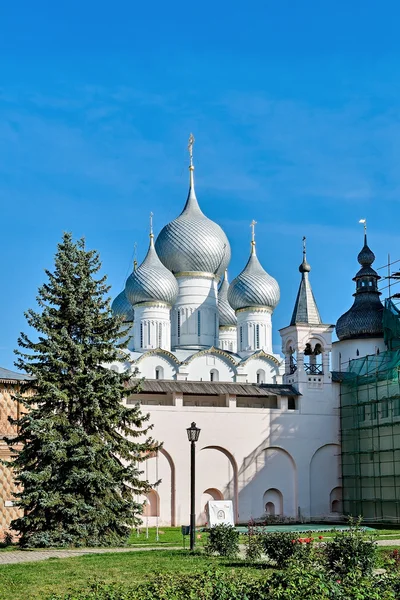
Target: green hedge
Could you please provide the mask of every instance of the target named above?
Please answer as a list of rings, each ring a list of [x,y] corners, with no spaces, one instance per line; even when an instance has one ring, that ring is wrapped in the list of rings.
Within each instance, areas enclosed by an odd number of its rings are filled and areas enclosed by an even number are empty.
[[[310,568],[306,570],[300,565],[296,565],[286,570],[268,574],[264,571],[259,579],[237,570],[230,573],[214,570],[194,575],[161,575],[148,582],[130,588],[111,584],[93,584],[89,589],[63,596],[52,596],[47,600],[395,600],[399,598],[400,584],[398,574],[393,574],[362,576],[359,571],[339,580],[321,568]]]

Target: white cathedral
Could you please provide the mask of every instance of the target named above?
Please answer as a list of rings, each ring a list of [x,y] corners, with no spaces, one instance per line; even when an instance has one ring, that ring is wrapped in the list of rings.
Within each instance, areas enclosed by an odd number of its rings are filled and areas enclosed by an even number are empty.
[[[181,214],[162,229],[155,242],[151,227],[148,253],[141,265],[136,265],[123,290],[113,301],[113,311],[122,317],[129,332],[129,339],[126,364],[112,365],[113,369],[127,369],[143,380],[140,393],[128,397],[127,404],[141,403],[154,427],[152,435],[163,444],[159,453],[144,462],[145,476],[151,482],[161,481],[147,496],[145,514],[148,524],[173,525],[188,524],[190,496],[190,451],[186,430],[193,421],[202,429],[196,448],[196,520],[198,525],[206,523],[205,506],[209,500],[232,500],[236,522],[240,523],[270,515],[300,519],[337,519],[341,512],[339,385],[332,380],[332,370],[345,370],[349,359],[384,350],[382,327],[379,316],[382,307],[377,286],[379,275],[370,267],[375,258],[366,241],[358,259],[362,267],[355,277],[357,285],[353,307],[338,320],[337,331],[339,341],[332,344],[333,325],[322,322],[309,280],[310,269],[304,245],[299,289],[290,323],[280,331],[283,357],[272,350],[272,314],[280,299],[279,284],[264,269],[257,256],[253,221],[250,255],[242,272],[229,285],[227,274],[231,254],[229,242],[221,227],[204,215],[195,194],[192,140],[190,144],[190,182],[188,198]]]

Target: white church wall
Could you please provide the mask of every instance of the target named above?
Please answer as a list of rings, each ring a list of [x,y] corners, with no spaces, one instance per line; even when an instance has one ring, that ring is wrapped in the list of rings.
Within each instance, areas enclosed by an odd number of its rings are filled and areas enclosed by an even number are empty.
[[[132,366],[138,368],[138,377],[143,377],[147,379],[163,379],[172,380],[176,378],[177,365],[170,359],[160,353],[161,354],[151,354],[140,360]],[[157,378],[157,368],[159,375]]]
[[[203,354],[190,360],[187,366],[188,380],[195,381],[221,381],[230,382],[234,381],[235,375],[235,365],[227,359],[212,353],[208,354]]]
[[[332,344],[332,370],[337,371],[346,371],[349,365],[349,361],[352,360],[379,352],[384,352],[386,348],[383,338],[366,338],[368,339],[347,340],[337,341]]]
[[[243,367],[243,370],[247,373],[246,380],[250,383],[281,383],[281,377],[279,373],[279,365],[277,365],[275,361],[270,361],[265,358],[249,358]]]

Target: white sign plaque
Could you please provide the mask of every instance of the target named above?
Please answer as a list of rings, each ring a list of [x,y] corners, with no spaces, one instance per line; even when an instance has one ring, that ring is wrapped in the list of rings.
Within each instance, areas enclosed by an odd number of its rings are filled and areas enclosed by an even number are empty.
[[[214,500],[207,503],[208,518],[208,522],[209,528],[223,523],[229,525],[234,526],[233,504],[231,500],[227,500],[215,501]]]

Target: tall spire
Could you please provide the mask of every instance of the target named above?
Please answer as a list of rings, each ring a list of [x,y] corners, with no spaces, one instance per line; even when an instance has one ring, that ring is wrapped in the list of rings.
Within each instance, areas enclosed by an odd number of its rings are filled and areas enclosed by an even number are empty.
[[[322,322],[309,280],[308,275],[311,270],[311,267],[307,261],[306,256],[306,237],[303,235],[303,260],[299,268],[299,270],[302,276],[290,325],[294,325],[303,323],[313,325],[321,324]]]
[[[256,252],[255,232],[255,225],[258,223],[253,219],[250,225],[251,229],[252,229],[251,240],[251,254],[255,254]]]

